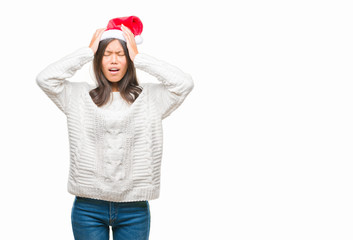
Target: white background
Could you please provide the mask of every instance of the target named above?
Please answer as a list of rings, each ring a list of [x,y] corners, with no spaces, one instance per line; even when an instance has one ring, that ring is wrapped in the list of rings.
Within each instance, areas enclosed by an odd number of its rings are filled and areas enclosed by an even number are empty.
[[[35,77],[44,67],[83,46],[88,46],[95,29],[105,27],[111,18],[133,15],[139,16],[144,23],[143,42],[139,50],[175,65],[192,75],[195,83],[194,89],[180,108],[164,121],[164,146],[161,193],[160,199],[151,201],[151,226],[150,239],[199,239],[274,240],[353,239],[352,147],[353,143],[353,84],[352,80],[353,48],[353,5],[351,1],[316,1],[312,0],[280,1],[225,1],[193,1],[189,0],[167,1],[49,1],[21,1],[2,2],[0,7],[1,47],[1,160],[0,177],[1,201],[0,208],[1,224],[0,239],[73,239],[70,217],[73,198],[66,190],[69,162],[68,136],[65,116],[36,85]],[[71,81],[91,81],[88,63],[73,77]]]

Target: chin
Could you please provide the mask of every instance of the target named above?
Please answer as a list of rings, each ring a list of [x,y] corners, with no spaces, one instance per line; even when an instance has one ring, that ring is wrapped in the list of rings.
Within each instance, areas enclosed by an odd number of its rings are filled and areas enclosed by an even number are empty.
[[[122,78],[118,79],[108,79],[111,83],[115,83],[119,82]]]

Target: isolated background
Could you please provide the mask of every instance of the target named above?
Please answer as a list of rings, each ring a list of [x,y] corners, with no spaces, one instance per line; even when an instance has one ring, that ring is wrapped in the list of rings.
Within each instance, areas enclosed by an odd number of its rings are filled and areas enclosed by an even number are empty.
[[[353,143],[353,84],[352,80],[353,52],[353,5],[351,1],[316,1],[312,0],[280,1],[225,1],[193,1],[189,0],[167,1],[67,1],[22,0],[0,3],[1,53],[1,157],[0,178],[1,200],[0,209],[1,223],[0,239],[73,239],[70,218],[73,196],[66,191],[69,162],[68,136],[65,116],[36,85],[35,77],[47,65],[88,44],[97,28],[105,27],[110,18],[133,15],[139,16],[144,23],[143,42],[139,50],[177,66],[193,76],[195,88],[180,108],[164,121],[164,153],[163,157],[161,195],[159,199],[151,201],[151,239],[225,239],[248,240],[270,239],[274,240],[353,239],[352,149]],[[88,63],[70,80],[75,81],[92,81]],[[139,72],[141,81],[148,77]]]

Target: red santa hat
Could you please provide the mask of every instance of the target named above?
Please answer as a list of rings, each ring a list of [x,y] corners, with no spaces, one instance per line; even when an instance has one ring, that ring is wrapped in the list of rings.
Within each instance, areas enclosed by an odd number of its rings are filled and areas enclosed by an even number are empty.
[[[123,33],[121,29],[121,24],[125,25],[124,26],[129,28],[134,35],[136,44],[141,44],[143,41],[142,37],[140,36],[142,32],[143,28],[143,25],[141,21],[138,17],[134,16],[129,16],[127,17],[123,17],[111,19],[108,24],[106,29],[102,35],[100,41],[101,41],[108,38],[115,38],[120,39],[124,41],[126,41],[123,35]]]

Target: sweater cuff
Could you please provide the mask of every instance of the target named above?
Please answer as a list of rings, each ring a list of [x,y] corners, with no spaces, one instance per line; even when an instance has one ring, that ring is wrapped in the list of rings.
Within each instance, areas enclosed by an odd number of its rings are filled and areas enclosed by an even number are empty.
[[[156,59],[144,53],[140,53],[140,51],[135,57],[134,61],[132,62],[134,62],[134,66],[137,68],[143,69],[144,67],[145,66],[149,64],[147,63],[156,62]]]
[[[92,57],[94,57],[94,53],[93,50],[89,47],[83,47],[85,48],[88,53],[89,51],[88,55]]]
[[[93,50],[89,47],[82,47],[78,49],[75,53],[75,55],[80,56],[81,61],[80,61],[82,66],[83,65],[88,62],[92,60],[93,60],[94,56],[94,54]]]

